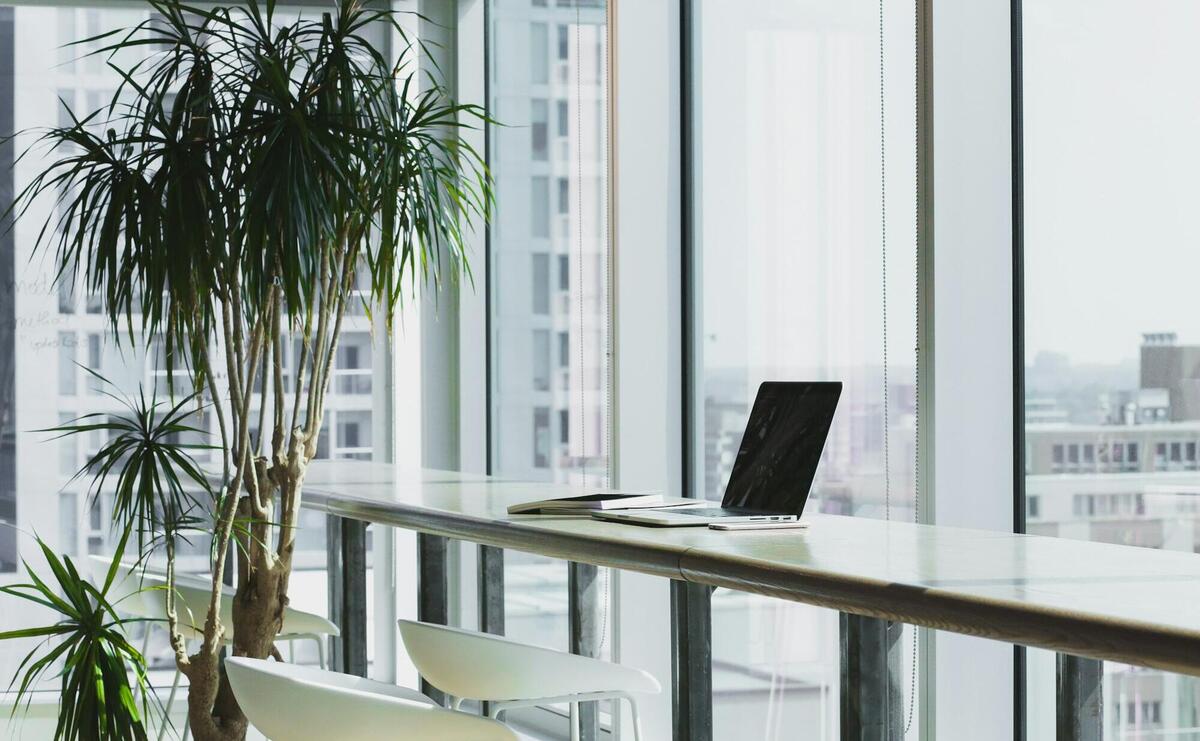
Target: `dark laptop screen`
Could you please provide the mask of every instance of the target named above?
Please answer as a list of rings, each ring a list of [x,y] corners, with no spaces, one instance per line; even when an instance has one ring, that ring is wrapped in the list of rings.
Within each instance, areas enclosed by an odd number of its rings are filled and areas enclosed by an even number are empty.
[[[722,502],[722,506],[800,515],[807,499],[843,386],[840,382],[766,382],[761,385],[749,418]]]

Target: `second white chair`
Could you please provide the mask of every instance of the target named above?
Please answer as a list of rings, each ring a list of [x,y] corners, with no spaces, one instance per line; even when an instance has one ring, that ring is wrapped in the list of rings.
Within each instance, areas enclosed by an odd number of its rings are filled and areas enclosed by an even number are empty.
[[[225,663],[227,674],[236,699],[252,725],[273,741],[371,741],[406,738],[434,741],[519,741],[514,733],[497,721],[439,707],[428,698],[412,690],[357,677],[279,662],[244,658],[228,658]]]
[[[453,698],[452,707],[458,708],[464,699],[487,701],[491,718],[511,708],[551,704],[568,703],[571,711],[571,739],[579,739],[579,702],[619,699],[629,702],[636,740],[641,741],[641,732],[636,696],[660,693],[662,687],[653,676],[636,668],[521,643],[497,636],[416,621],[400,620],[399,627],[406,650],[420,674],[430,683]]]

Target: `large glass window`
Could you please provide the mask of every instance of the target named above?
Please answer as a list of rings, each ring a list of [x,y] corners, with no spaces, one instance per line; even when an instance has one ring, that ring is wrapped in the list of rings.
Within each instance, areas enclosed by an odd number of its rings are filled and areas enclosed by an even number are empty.
[[[606,3],[593,0],[534,2],[527,0],[491,0],[489,114],[503,125],[491,128],[491,168],[495,177],[498,207],[491,228],[490,310],[492,318],[492,474],[523,480],[564,482],[599,487],[608,483],[608,347],[607,92],[607,40]],[[564,562],[508,551],[506,557],[506,633],[522,640],[564,649],[568,644],[566,569]]]
[[[13,581],[18,555],[38,564],[36,547],[28,534],[36,532],[55,550],[78,559],[111,552],[116,540],[109,524],[112,492],[105,489],[93,500],[87,481],[71,478],[103,442],[98,435],[51,440],[52,435],[36,432],[89,413],[120,413],[120,405],[102,391],[133,395],[142,387],[165,398],[167,373],[161,342],[115,342],[98,296],[86,294],[69,274],[56,283],[52,264],[33,253],[34,242],[50,204],[40,203],[0,238],[0,573],[0,581]],[[82,115],[107,104],[120,79],[99,57],[84,57],[97,43],[69,47],[71,42],[113,29],[131,27],[148,17],[144,8],[0,5],[0,139],[18,131],[70,122],[60,100]],[[319,457],[378,459],[388,453],[375,445],[380,407],[372,391],[387,375],[374,362],[386,344],[362,310],[347,314],[329,393]],[[322,614],[327,610],[323,514],[305,510],[290,590],[291,605]],[[42,150],[14,165],[14,159],[33,139],[22,135],[13,146],[0,146],[0,213],[9,207],[10,200],[46,162]],[[179,567],[182,571],[208,572],[209,538],[199,531],[180,547]],[[0,631],[37,624],[41,617],[20,602],[9,601],[0,617]],[[152,669],[174,669],[164,630],[153,632],[147,656]],[[29,646],[6,640],[0,644],[0,676],[10,677]],[[296,644],[294,659],[315,662],[318,655],[309,641]],[[215,415],[201,414],[192,421],[214,433],[209,442],[217,443]],[[157,687],[170,686],[171,673],[153,675]],[[293,372],[292,351],[285,350],[285,377]],[[114,384],[108,388],[84,369],[100,372]]]
[[[758,385],[765,380],[841,380],[844,390],[806,511],[911,521],[914,517],[916,434],[916,309],[914,4],[897,0],[831,3],[818,0],[701,0],[695,4],[694,52],[695,274],[691,276],[697,303],[695,461],[697,495],[720,501]],[[838,613],[720,589],[713,597],[714,735],[718,738],[786,738],[805,727],[813,738],[838,739]],[[912,694],[915,674],[906,665],[905,696]]]
[[[1195,309],[1195,277],[1200,271],[1200,225],[1193,216],[1200,192],[1194,173],[1200,162],[1195,124],[1200,120],[1200,98],[1187,92],[1200,57],[1193,32],[1200,20],[1200,6],[1185,0],[1161,0],[1141,9],[1109,0],[1024,0],[1024,307],[1027,529],[1030,533],[1190,552],[1200,551],[1200,521],[1195,446],[1200,435],[1200,316]],[[1106,662],[1103,689],[1105,738],[1191,738],[1200,735],[1200,684],[1194,678]],[[1030,652],[1030,738],[1053,727],[1053,657],[1043,652]]]

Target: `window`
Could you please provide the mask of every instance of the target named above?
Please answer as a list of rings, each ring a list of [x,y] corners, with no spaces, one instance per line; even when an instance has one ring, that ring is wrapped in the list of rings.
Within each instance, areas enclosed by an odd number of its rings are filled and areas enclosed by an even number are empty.
[[[1200,143],[1187,122],[1199,110],[1193,97],[1177,94],[1192,83],[1200,54],[1190,29],[1200,19],[1194,2],[1163,0],[1149,13],[1129,13],[1127,7],[1059,0],[1022,0],[1024,181],[1024,294],[1025,400],[1050,400],[1063,412],[1063,434],[1091,434],[1099,427],[1115,438],[1112,473],[1100,477],[1035,467],[1026,478],[1027,512],[1032,516],[1034,498],[1040,500],[1042,534],[1193,552],[1193,538],[1174,535],[1196,529],[1198,515],[1176,491],[1200,486],[1194,438],[1200,410],[1191,400],[1200,350],[1200,319],[1193,310],[1200,253],[1190,247],[1200,239],[1200,225],[1177,215],[1200,198],[1200,183],[1189,175],[1191,163],[1200,162]],[[1161,738],[1192,734],[1200,704],[1200,684],[1193,678],[1106,661],[1103,693],[1112,704],[1103,725],[1108,740],[1144,738],[1149,724]],[[1054,683],[1051,657],[1044,675],[1029,678],[1031,718],[1054,705],[1053,693],[1034,690]],[[1110,500],[1091,508],[1068,510],[1064,504],[1089,491]],[[1031,728],[1027,736],[1039,739],[1053,727]],[[1113,211],[1098,220],[1096,207]],[[1159,698],[1169,698],[1165,710],[1157,708]],[[1152,125],[1153,137],[1139,134]],[[1030,654],[1031,673],[1039,660]]]
[[[531,281],[532,310],[535,315],[550,315],[550,294],[549,256],[543,253],[536,253],[531,256],[532,270]]]
[[[564,216],[570,212],[570,181],[564,177],[560,177],[557,181],[557,213]]]
[[[116,405],[99,391],[111,390],[120,395],[137,394],[139,386],[165,393],[166,367],[161,344],[145,340],[115,342],[104,319],[101,295],[86,290],[81,279],[70,275],[55,284],[52,266],[33,258],[32,249],[41,222],[31,216],[0,235],[0,524],[13,524],[20,509],[22,527],[45,538],[51,547],[73,555],[110,553],[115,543],[110,528],[112,478],[95,501],[81,484],[67,486],[74,472],[103,441],[99,434],[49,441],[50,435],[34,432],[86,414],[112,412]],[[0,6],[0,139],[22,130],[66,123],[61,97],[81,115],[108,103],[119,78],[101,57],[83,56],[101,44],[68,45],[81,38],[135,25],[151,17],[143,5],[77,7],[43,4]],[[320,445],[322,456],[331,457],[331,448],[344,457],[370,457],[375,414],[370,391],[375,359],[371,320],[362,315],[348,315],[328,395],[328,410]],[[297,551],[290,595],[305,609],[326,609],[322,517],[307,522]],[[30,140],[19,137],[14,146],[0,147],[0,213],[8,208],[12,192],[19,192],[45,163],[43,150],[14,166],[13,155],[22,151]],[[37,551],[31,538],[0,536],[0,572],[12,572],[19,556]],[[165,643],[152,642],[148,652],[155,687],[168,686],[172,675],[160,673],[171,652]],[[208,570],[208,540],[195,536],[180,567],[183,571]],[[8,604],[0,617],[0,631],[34,623],[30,614]],[[0,675],[9,676],[25,652],[0,645]],[[109,389],[79,366],[102,372],[114,385]],[[201,415],[194,422],[215,432],[214,415]],[[305,648],[296,658],[316,662],[315,649]],[[546,65],[552,51],[544,45]]]
[[[530,133],[532,158],[536,161],[544,161],[548,159],[548,129],[549,123],[548,118],[549,114],[548,103],[542,99],[535,99],[531,101],[530,118]]]
[[[58,391],[60,395],[71,396],[76,395],[77,381],[76,338],[74,332],[59,332],[57,341],[58,359]]]
[[[490,403],[495,427],[490,438],[492,474],[517,479],[603,486],[608,480],[609,395],[603,382],[608,376],[608,327],[607,116],[586,117],[576,125],[573,111],[607,110],[607,70],[594,61],[607,59],[607,3],[593,1],[580,7],[498,1],[489,3],[490,114],[505,126],[489,127],[491,163],[499,206],[490,225],[491,289],[489,293],[492,339]],[[564,649],[568,647],[566,563],[507,550],[505,554],[506,588],[505,631],[516,639]],[[530,115],[530,131],[510,124]],[[535,63],[526,66],[525,54],[532,54]],[[575,188],[583,188],[584,198],[577,200]],[[591,185],[579,181],[581,171]]]
[[[373,386],[372,349],[373,340],[370,332],[344,332],[339,343],[332,381],[337,393],[345,395],[371,395]]]
[[[1060,464],[1064,463],[1064,457],[1065,453],[1063,444],[1053,444],[1052,455],[1054,464]]]
[[[557,287],[560,292],[569,292],[570,288],[570,260],[568,255],[564,254],[557,255],[557,262],[558,268],[557,272],[558,280]]]
[[[549,211],[549,179],[545,176],[535,176],[531,178],[530,193],[530,229],[532,237],[549,238],[550,234]]]
[[[535,391],[549,391],[551,386],[550,379],[550,334],[548,330],[534,330],[533,335],[533,387]]]
[[[886,0],[885,88],[887,160],[880,157],[881,107],[879,20],[877,4],[830,3],[813,0],[700,0],[694,3],[693,173],[693,295],[695,378],[692,479],[696,495],[720,501],[758,384],[767,379],[842,380],[845,387],[806,510],[912,521],[915,501],[916,192],[914,4]],[[838,615],[833,611],[718,590],[713,596],[714,738],[776,738],[780,728],[805,728],[808,738],[838,739]],[[884,262],[882,188],[887,194],[887,257]],[[906,664],[915,631],[903,637]],[[913,692],[906,667],[903,693]]]
[[[556,102],[556,109],[557,113],[556,118],[557,127],[556,132],[558,137],[567,137],[569,134],[569,106],[566,100],[561,99]]]
[[[550,467],[550,418],[549,409],[542,407],[536,407],[534,411],[533,438],[533,468],[545,469]]]
[[[569,30],[567,25],[561,24],[557,26],[557,57],[560,62],[564,62],[568,60],[569,56]]]
[[[544,85],[549,83],[549,47],[548,30],[546,24],[534,22],[530,27],[530,49],[531,71],[530,84]]]

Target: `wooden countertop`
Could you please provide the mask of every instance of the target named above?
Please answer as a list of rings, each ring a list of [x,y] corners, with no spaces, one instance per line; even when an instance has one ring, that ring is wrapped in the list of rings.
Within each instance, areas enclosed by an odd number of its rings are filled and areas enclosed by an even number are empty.
[[[508,504],[582,492],[566,485],[514,481],[445,471],[401,471],[389,465],[350,462],[314,463],[306,480],[303,506],[346,517],[542,555],[751,592],[845,611],[1079,655],[1200,675],[1200,555],[1063,539],[825,515],[803,515],[808,528],[800,530],[720,532],[702,528],[650,528],[575,517],[508,516]]]

